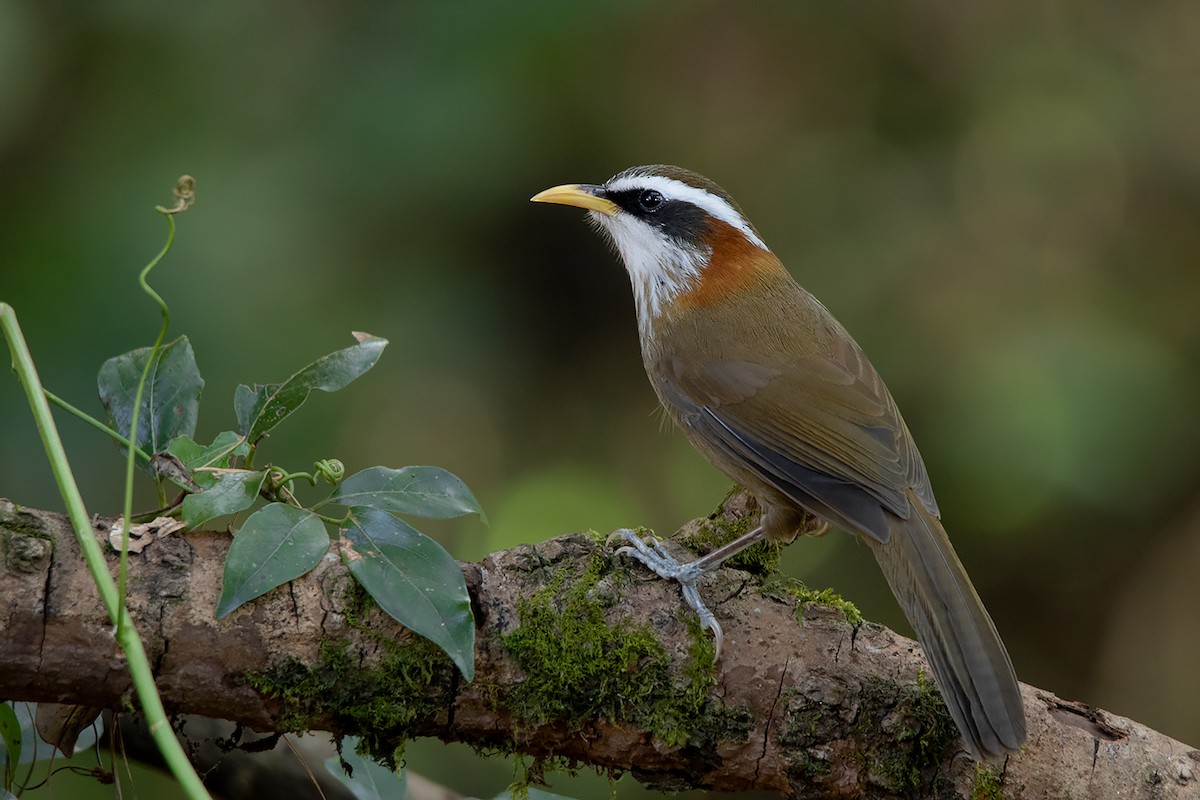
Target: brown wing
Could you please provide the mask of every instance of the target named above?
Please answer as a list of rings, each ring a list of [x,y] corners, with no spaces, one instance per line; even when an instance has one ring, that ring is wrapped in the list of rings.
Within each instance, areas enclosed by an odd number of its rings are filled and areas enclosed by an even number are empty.
[[[904,519],[910,515],[909,488],[934,514],[938,512],[923,462],[889,392],[868,360],[847,333],[818,305],[824,324],[831,327],[827,345],[812,352],[796,347],[767,348],[764,363],[732,359],[681,358],[663,353],[656,370],[661,396],[684,426],[726,457],[736,459],[781,493],[831,521],[886,542],[890,533],[883,508]]]

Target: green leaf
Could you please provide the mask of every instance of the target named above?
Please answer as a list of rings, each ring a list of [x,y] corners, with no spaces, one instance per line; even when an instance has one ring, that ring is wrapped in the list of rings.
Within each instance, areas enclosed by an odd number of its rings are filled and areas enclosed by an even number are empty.
[[[458,517],[470,513],[476,513],[485,518],[482,509],[467,485],[450,472],[437,467],[413,466],[398,469],[376,466],[361,471],[347,478],[337,487],[328,500],[346,506],[372,508],[393,513],[400,513],[439,519]]]
[[[346,737],[342,742],[343,756],[332,756],[323,762],[326,769],[351,791],[356,800],[405,800],[407,793],[407,776],[403,768],[394,773],[371,759],[360,756],[356,751],[358,739],[354,737]],[[353,774],[348,774],[343,766],[343,760],[350,768]]]
[[[221,469],[229,467],[234,457],[244,457],[248,452],[248,444],[240,435],[233,431],[225,431],[217,435],[210,445],[202,445],[193,441],[189,435],[182,435],[172,439],[166,447],[166,451],[174,455],[191,471],[203,467],[208,467]]]
[[[386,613],[402,624],[440,646],[458,667],[467,681],[473,680],[475,628],[464,576],[454,559],[439,544],[402,521],[384,512],[368,508],[354,508],[349,523],[342,528],[342,557],[355,577]]]
[[[181,519],[189,530],[196,530],[216,518],[238,512],[250,507],[256,500],[266,473],[262,471],[239,471],[217,473],[205,472],[194,472],[194,479],[203,489],[199,492],[191,494],[183,499]]]
[[[388,342],[384,339],[362,333],[354,332],[359,343],[320,358],[293,375],[283,383],[249,386],[239,385],[235,393],[234,405],[240,432],[251,442],[255,442],[304,403],[311,391],[315,389],[331,392],[342,388],[374,366]]]
[[[243,604],[279,586],[303,575],[317,565],[329,546],[329,537],[321,520],[310,511],[281,503],[271,503],[252,514],[234,538],[225,562],[222,593],[216,609],[216,619],[222,618]]]
[[[0,702],[0,758],[0,788],[7,789],[11,788],[16,766],[20,763],[22,747],[22,738],[21,725],[11,704],[4,702]]]
[[[151,454],[159,452],[174,438],[181,435],[191,436],[195,430],[201,393],[204,385],[196,364],[193,350],[186,336],[181,337],[163,346],[149,372],[142,397],[137,436],[131,438],[130,433],[137,384],[150,357],[151,348],[142,348],[109,359],[102,365],[98,377],[99,394],[111,426],[121,434],[132,439],[139,448]]]

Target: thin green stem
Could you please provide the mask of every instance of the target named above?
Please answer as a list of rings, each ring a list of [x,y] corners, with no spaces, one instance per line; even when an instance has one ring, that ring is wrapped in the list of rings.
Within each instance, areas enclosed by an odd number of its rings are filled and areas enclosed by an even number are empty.
[[[139,285],[159,305],[162,315],[162,324],[139,380],[135,394],[129,434],[131,440],[137,442],[138,428],[143,392],[151,370],[156,364],[159,352],[168,330],[170,319],[169,307],[158,293],[150,287],[146,280],[149,273],[171,250],[175,238],[176,226],[172,213],[163,213],[168,225],[167,239],[159,253],[144,267],[139,276]],[[126,597],[129,543],[129,532],[132,522],[133,483],[135,471],[135,453],[132,447],[128,449],[126,468],[123,514],[122,542],[118,582],[119,603],[123,606]],[[121,632],[121,623],[118,621],[118,638]],[[163,494],[160,485],[159,494]]]
[[[100,431],[110,438],[128,448],[133,447],[136,455],[148,463],[152,463],[152,456],[133,445],[131,441],[99,420],[93,417],[47,389],[42,390],[49,401],[87,424]],[[195,487],[171,475],[165,475],[164,477],[182,490],[192,492]],[[165,506],[166,502],[164,498],[160,498],[160,506]]]
[[[351,519],[351,514],[348,512],[340,518],[337,518],[313,512],[318,518],[331,525],[339,527],[339,528]]]
[[[130,440],[121,434],[47,389],[43,389],[44,393],[50,402],[128,448],[133,448],[136,455],[145,461],[150,462],[151,456],[135,446]]]
[[[15,370],[24,389],[53,473],[82,553],[107,612],[117,630],[116,637],[125,654],[134,688],[153,737],[166,762],[188,797],[194,800],[210,800],[209,796],[169,725],[144,647],[119,596],[72,473],[45,394],[13,309],[0,301],[0,328],[8,342]]]

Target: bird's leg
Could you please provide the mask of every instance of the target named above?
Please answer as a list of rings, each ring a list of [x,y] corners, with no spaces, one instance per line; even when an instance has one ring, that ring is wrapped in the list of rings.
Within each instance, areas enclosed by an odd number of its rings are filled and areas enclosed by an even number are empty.
[[[727,560],[747,548],[765,539],[766,535],[764,527],[760,525],[747,533],[686,565],[687,568],[696,570],[696,577],[718,567]]]
[[[730,557],[765,538],[765,530],[760,526],[702,557],[686,563],[681,563],[667,552],[660,542],[650,536],[649,544],[630,529],[619,529],[609,536],[609,543],[617,539],[629,543],[616,550],[618,555],[629,555],[638,560],[662,578],[673,579],[679,583],[685,600],[698,614],[702,626],[711,630],[714,636],[715,660],[719,660],[723,642],[723,634],[719,624],[700,596],[697,587],[697,580],[704,574],[716,568]]]

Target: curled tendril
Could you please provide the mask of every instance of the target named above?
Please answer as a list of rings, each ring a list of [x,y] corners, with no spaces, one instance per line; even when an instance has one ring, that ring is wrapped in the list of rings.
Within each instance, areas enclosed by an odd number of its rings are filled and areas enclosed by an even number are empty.
[[[314,473],[332,486],[338,485],[345,478],[345,465],[339,459],[324,459],[314,463]]]
[[[273,499],[278,499],[281,492],[286,490],[291,478],[287,471],[277,466],[271,465],[266,468],[266,473],[264,482],[262,488],[262,492]]]
[[[196,181],[191,175],[183,175],[178,180],[173,190],[176,201],[173,207],[156,206],[156,210],[163,214],[172,215],[185,211],[193,204],[195,197]]]

